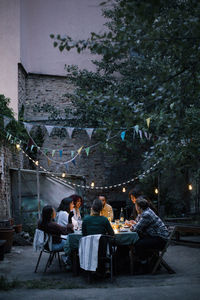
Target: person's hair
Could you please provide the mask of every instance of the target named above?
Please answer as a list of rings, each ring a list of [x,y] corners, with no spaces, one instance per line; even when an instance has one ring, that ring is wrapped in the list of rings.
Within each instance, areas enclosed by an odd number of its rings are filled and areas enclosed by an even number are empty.
[[[67,197],[62,199],[60,204],[58,208],[57,207],[57,212],[61,211],[65,211],[69,213],[70,211],[70,203],[74,201],[73,200],[72,197]]]
[[[97,213],[100,213],[103,207],[102,202],[101,200],[97,199],[96,198],[93,202],[92,206],[92,210]]]
[[[44,208],[43,206],[42,215],[41,225],[45,225],[49,223],[51,220],[53,211],[53,207],[49,205],[46,205]]]
[[[129,191],[129,197],[130,199],[131,195],[135,197],[136,199],[140,196],[143,195],[143,191],[138,187],[136,187],[132,189]]]
[[[76,205],[76,204],[80,198],[81,202],[81,207],[83,205],[83,201],[82,197],[76,194],[72,194],[74,195],[70,195],[70,199],[71,197],[72,199],[75,207]]]
[[[144,197],[141,196],[136,199],[136,204],[143,210],[147,209],[149,207],[149,203],[148,202]]]
[[[100,195],[97,197],[104,197],[104,198],[107,203],[107,197],[104,195]]]

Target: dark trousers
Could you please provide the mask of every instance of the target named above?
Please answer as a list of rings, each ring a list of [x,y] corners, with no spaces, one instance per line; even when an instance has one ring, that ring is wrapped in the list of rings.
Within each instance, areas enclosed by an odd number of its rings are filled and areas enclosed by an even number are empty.
[[[136,256],[137,256],[142,260],[146,259],[149,255],[149,250],[162,250],[164,247],[166,243],[166,240],[165,240],[160,237],[153,237],[147,236],[149,237],[144,237],[140,239],[136,242],[134,246],[135,246],[135,252]]]

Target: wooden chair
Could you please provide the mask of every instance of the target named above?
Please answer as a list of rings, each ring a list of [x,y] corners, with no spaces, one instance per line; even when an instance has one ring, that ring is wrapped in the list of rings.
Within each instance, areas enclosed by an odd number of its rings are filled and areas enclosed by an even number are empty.
[[[170,244],[172,238],[175,233],[176,229],[176,226],[172,226],[174,227],[169,227],[168,229],[170,233],[169,239],[168,240],[165,246],[162,251],[153,251],[154,254],[156,258],[156,260],[153,267],[151,274],[155,274],[159,266],[163,266],[168,272],[170,274],[174,274],[175,272],[166,262],[163,258],[164,254],[166,253],[167,249]]]

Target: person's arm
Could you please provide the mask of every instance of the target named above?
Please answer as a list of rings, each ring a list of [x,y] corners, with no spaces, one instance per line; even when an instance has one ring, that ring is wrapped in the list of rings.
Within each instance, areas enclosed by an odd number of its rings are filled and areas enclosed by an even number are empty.
[[[114,216],[112,207],[110,206],[109,214],[111,218],[111,221],[113,221]]]
[[[71,224],[66,225],[68,226],[63,226],[58,224],[54,222],[53,222],[48,225],[49,231],[50,234],[54,235],[58,235],[58,236],[62,235],[66,235],[70,233],[71,233],[75,232],[73,230],[73,225]]]
[[[112,236],[114,236],[114,231],[110,224],[110,223],[106,217],[106,229],[108,234]]]
[[[143,216],[142,214],[138,222],[131,227],[131,230],[134,231],[139,232],[137,233],[141,232],[140,233],[144,232],[147,227],[152,223],[152,219],[150,215],[148,214],[144,214]]]

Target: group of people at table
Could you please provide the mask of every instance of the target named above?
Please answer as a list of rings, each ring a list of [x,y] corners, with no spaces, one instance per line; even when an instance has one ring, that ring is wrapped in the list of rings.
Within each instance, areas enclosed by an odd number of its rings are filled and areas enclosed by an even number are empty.
[[[70,255],[68,247],[67,238],[68,234],[73,233],[82,227],[82,235],[84,236],[98,234],[107,234],[111,236],[115,235],[111,222],[114,218],[112,206],[108,204],[105,196],[100,196],[94,200],[91,207],[90,214],[81,219],[80,209],[83,203],[82,197],[78,195],[72,195],[63,199],[62,200],[56,212],[52,206],[48,205],[43,208],[42,213],[42,217],[38,224],[38,229],[52,235],[53,239],[52,250],[64,250],[66,254],[66,264],[70,265],[71,263]],[[129,191],[129,196],[134,205],[133,210],[133,219],[127,220],[125,222],[126,227],[129,227],[131,232],[137,232],[139,239],[134,243],[135,254],[143,267],[147,264],[148,250],[151,249],[162,250],[167,242],[169,235],[168,229],[160,218],[155,208],[150,200],[145,197],[141,191],[135,190]]]

